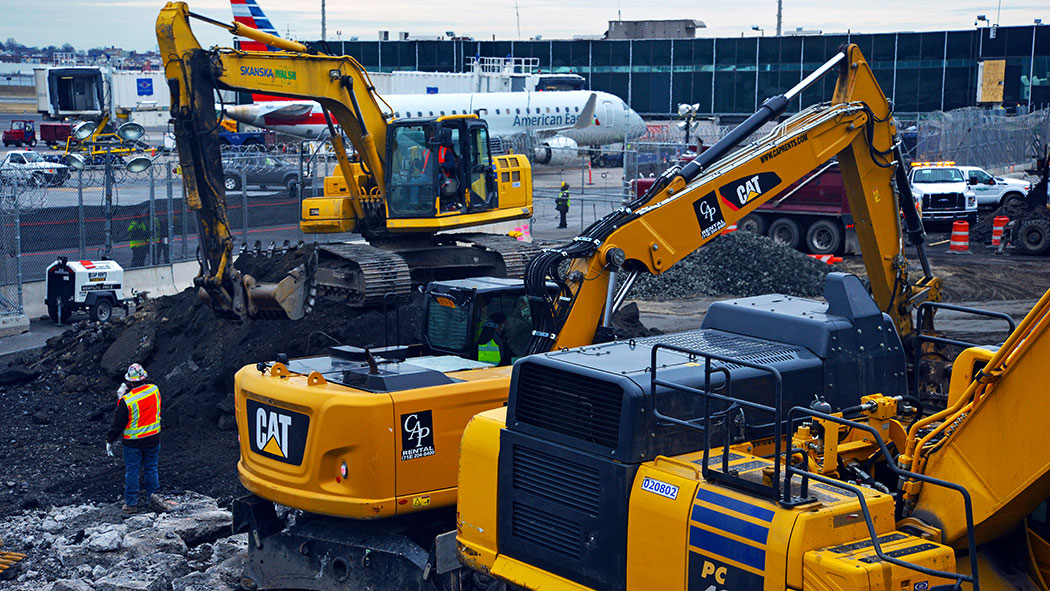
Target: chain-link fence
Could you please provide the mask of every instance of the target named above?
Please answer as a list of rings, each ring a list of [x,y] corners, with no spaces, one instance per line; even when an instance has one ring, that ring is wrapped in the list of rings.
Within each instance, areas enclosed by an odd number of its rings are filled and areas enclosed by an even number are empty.
[[[197,258],[198,232],[196,216],[184,199],[181,171],[174,153],[155,157],[152,168],[140,173],[128,173],[121,158],[113,155],[107,165],[104,158],[81,171],[71,170],[59,163],[47,163],[47,179],[34,172],[4,171],[0,188],[3,197],[2,242],[4,265],[0,269],[0,286],[43,279],[46,267],[60,256],[75,260],[111,258],[127,270],[189,260]],[[223,152],[224,174],[228,219],[235,245],[289,241],[293,244],[303,238],[299,225],[302,198],[322,192],[323,175],[333,171],[332,161],[296,144],[271,150],[231,149]]]
[[[1033,139],[1038,138],[1044,143],[1050,138],[1050,110],[1046,109],[1019,116],[1007,116],[997,111],[975,108],[965,108],[947,112],[935,112],[920,117],[917,122],[917,138],[913,154],[916,161],[954,161],[961,165],[976,166],[988,169],[1000,169],[1026,163],[1031,160],[1030,146]]]

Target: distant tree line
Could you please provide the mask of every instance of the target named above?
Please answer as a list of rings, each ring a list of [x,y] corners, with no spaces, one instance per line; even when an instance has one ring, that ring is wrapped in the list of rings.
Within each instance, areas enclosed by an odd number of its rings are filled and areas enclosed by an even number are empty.
[[[107,50],[103,48],[94,48],[83,51],[78,51],[75,47],[68,43],[61,46],[50,45],[45,47],[27,46],[17,42],[14,38],[10,37],[5,41],[0,43],[0,50],[12,55],[23,56],[45,56],[49,58],[53,57],[55,53],[75,53],[79,55],[85,55],[90,58],[95,58],[103,56]]]

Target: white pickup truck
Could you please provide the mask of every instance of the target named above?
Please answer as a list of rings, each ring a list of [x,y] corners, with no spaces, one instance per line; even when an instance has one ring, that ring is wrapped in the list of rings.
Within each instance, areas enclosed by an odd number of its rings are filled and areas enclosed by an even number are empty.
[[[921,209],[922,219],[932,221],[949,221],[966,220],[972,225],[977,222],[977,199],[976,194],[967,183],[965,173],[952,162],[913,162],[909,178],[914,199]]]
[[[967,183],[971,190],[976,194],[978,206],[995,208],[1001,206],[1011,199],[1016,198],[1023,198],[1031,188],[1031,183],[1019,179],[994,177],[981,168],[969,166],[957,166],[966,176]]]

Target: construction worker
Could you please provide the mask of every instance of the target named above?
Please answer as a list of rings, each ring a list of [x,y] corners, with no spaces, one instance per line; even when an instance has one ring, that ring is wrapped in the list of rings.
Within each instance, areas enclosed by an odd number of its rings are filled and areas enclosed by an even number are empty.
[[[569,185],[567,182],[563,182],[561,186],[561,191],[559,195],[556,199],[556,209],[560,215],[560,222],[558,228],[567,228],[567,215],[570,203]]]
[[[507,320],[507,316],[501,312],[495,312],[479,327],[477,336],[478,348],[477,360],[495,365],[506,365],[501,361],[505,358],[501,351],[502,333],[503,325]]]
[[[146,224],[142,220],[135,219],[129,224],[128,228],[129,246],[131,247],[132,255],[131,267],[140,267],[145,265],[149,252],[149,230]]]
[[[171,508],[156,493],[159,487],[158,465],[160,444],[161,416],[161,396],[157,386],[146,382],[147,372],[140,364],[134,363],[129,366],[122,384],[117,390],[118,398],[106,445],[106,455],[113,457],[112,444],[122,438],[125,467],[125,483],[123,513],[134,514],[147,507],[154,511],[163,512]],[[143,478],[145,496],[139,496],[139,484],[140,472]]]

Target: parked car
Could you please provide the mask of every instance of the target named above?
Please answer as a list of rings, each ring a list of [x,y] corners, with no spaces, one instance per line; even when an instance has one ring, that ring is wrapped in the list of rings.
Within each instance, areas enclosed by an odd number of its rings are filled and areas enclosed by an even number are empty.
[[[913,162],[909,178],[914,199],[921,209],[922,219],[930,221],[949,221],[964,220],[973,225],[977,220],[977,196],[967,183],[965,173],[952,162]]]
[[[994,177],[981,168],[968,166],[957,167],[966,174],[967,183],[976,195],[978,206],[998,207],[1015,198],[1023,198],[1031,188],[1031,183],[1019,179]]]
[[[242,171],[247,185],[265,188],[273,186],[280,186],[286,188],[290,195],[297,192],[300,178],[298,167],[287,163],[278,158],[264,154],[250,153],[223,159],[224,187],[226,191],[237,191],[241,189]]]
[[[60,186],[69,178],[70,172],[67,165],[48,161],[41,154],[31,151],[15,151],[6,153],[0,163],[0,181],[7,183],[23,183],[35,186]]]

